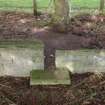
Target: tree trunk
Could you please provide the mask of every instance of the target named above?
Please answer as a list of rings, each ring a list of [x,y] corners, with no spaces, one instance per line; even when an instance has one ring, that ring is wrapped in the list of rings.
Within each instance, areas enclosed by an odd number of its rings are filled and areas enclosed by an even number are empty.
[[[33,0],[33,12],[34,16],[37,16],[37,5],[36,0]]]
[[[104,0],[100,0],[100,10],[102,13],[104,9],[104,5],[105,1]]]
[[[61,32],[67,32],[68,28],[69,20],[69,0],[54,0],[55,12],[53,18],[53,27],[56,31]]]

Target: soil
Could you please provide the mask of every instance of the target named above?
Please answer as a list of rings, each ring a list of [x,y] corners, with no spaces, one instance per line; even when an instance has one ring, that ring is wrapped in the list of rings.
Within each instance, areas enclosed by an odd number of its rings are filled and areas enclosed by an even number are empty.
[[[13,12],[1,12],[0,15],[0,38],[1,40],[6,39],[17,39],[15,40],[22,39],[20,40],[31,39],[36,38],[41,40],[46,44],[58,49],[70,49],[91,48],[105,48],[105,16],[103,15],[94,15],[86,14],[78,15],[74,17],[71,19],[71,23],[68,27],[68,33],[59,33],[55,31],[57,30],[47,29],[38,29],[36,28],[46,26],[51,23],[50,22],[50,16],[46,14],[42,14],[38,17],[36,22],[35,17],[30,14],[21,13]],[[0,105],[105,105],[105,74],[103,73],[95,74],[91,73],[88,73],[84,74],[73,74],[72,77],[72,84],[69,86],[60,86],[62,85],[54,86],[33,86],[33,87],[29,85],[30,80],[29,77],[25,78],[13,77],[3,76],[5,77],[0,77]]]
[[[69,32],[65,33],[55,32],[57,31],[49,28],[46,29],[42,27],[49,26],[50,26],[51,22],[51,16],[47,14],[40,14],[37,18],[31,14],[26,13],[10,12],[0,12],[0,40],[8,39],[13,40],[26,40],[24,39],[32,40],[37,38],[38,39],[42,41],[46,44],[57,49],[71,49],[90,48],[95,48],[100,49],[105,48],[105,26],[105,15],[103,14],[92,15],[88,14],[85,13],[85,14],[76,15],[75,17],[71,18],[70,23],[68,27],[68,31]],[[57,29],[57,27],[54,28]],[[62,32],[62,30],[60,31]],[[66,34],[66,38],[65,36]]]
[[[33,86],[33,87],[29,85],[29,78],[8,77],[0,77],[0,105],[105,105],[105,74],[98,74],[86,73],[84,74],[78,74],[72,75],[72,85],[68,86],[61,85],[55,86]]]
[[[37,18],[31,14],[27,13],[17,12],[0,12],[0,40],[7,39],[5,40],[10,39],[17,39],[15,40],[22,39],[20,40],[30,39],[28,38],[32,39],[32,36],[30,35],[31,29],[33,29],[35,27],[39,27],[46,26],[46,25],[48,22],[50,18],[48,17],[51,17],[47,14],[39,14],[39,16]],[[47,21],[45,21],[46,19],[47,16]],[[40,23],[41,21],[41,25]]]

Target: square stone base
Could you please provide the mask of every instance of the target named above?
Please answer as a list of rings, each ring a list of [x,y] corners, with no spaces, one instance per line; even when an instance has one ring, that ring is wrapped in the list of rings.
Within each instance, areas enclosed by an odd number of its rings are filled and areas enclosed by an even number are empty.
[[[48,71],[40,70],[32,70],[30,74],[30,85],[70,85],[71,83],[70,76],[70,72],[68,70],[62,69],[63,70],[59,69],[61,70]]]

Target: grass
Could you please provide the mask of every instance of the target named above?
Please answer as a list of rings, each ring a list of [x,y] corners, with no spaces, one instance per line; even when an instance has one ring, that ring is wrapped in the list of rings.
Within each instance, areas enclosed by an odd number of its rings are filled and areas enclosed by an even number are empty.
[[[72,6],[73,8],[82,9],[95,9],[99,8],[100,4],[99,6],[100,2],[100,0],[72,0]]]
[[[18,10],[31,11],[32,13],[32,9],[33,5],[32,4],[33,0],[0,0],[0,10]],[[95,9],[99,8],[99,1],[101,0],[70,0],[72,5],[72,8],[75,9]],[[48,7],[49,1],[50,0],[37,0],[38,8],[38,9],[43,10]]]

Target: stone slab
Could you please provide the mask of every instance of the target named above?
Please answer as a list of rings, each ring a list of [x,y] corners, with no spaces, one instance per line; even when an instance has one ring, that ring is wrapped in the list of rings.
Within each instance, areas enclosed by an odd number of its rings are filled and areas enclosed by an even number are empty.
[[[30,74],[30,85],[64,85],[62,84],[66,85],[70,85],[71,81],[70,80],[70,74],[68,70],[63,70],[65,69],[61,70],[57,70],[51,71],[37,70],[32,70]]]

